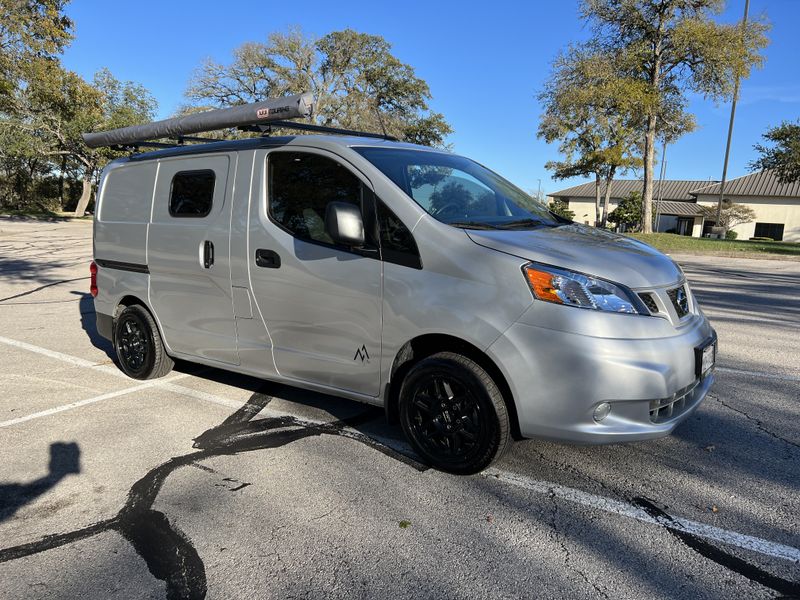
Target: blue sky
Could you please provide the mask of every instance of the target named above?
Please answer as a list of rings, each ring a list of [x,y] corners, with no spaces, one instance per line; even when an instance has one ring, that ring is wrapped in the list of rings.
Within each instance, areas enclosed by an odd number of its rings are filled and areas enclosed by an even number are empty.
[[[159,117],[169,117],[184,100],[183,94],[191,73],[207,56],[226,63],[232,50],[245,41],[262,41],[273,31],[284,31],[292,25],[317,35],[348,27],[387,38],[397,58],[415,67],[417,74],[429,83],[433,96],[431,108],[444,114],[456,131],[449,139],[455,150],[488,165],[527,190],[536,190],[540,184],[549,193],[580,181],[553,182],[543,164],[558,157],[557,148],[536,139],[537,120],[541,110],[535,97],[547,77],[551,61],[561,47],[588,34],[577,14],[577,0],[462,2],[406,0],[402,2],[322,2],[212,1],[142,0],[126,3],[74,0],[66,11],[76,23],[76,39],[64,55],[64,65],[88,78],[101,67],[108,67],[118,78],[142,83],[159,99]],[[766,14],[773,26],[765,67],[742,84],[729,167],[729,178],[747,174],[747,163],[755,157],[752,147],[769,126],[800,117],[800,0],[751,0],[750,16]],[[668,148],[666,177],[677,179],[720,179],[730,106],[714,104],[694,95],[690,103],[700,128]],[[730,0],[721,20],[731,22],[741,17],[745,0]]]

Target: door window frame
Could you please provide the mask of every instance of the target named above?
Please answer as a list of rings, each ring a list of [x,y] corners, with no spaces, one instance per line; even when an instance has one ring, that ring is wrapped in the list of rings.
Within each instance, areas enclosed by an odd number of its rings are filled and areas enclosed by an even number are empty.
[[[418,260],[388,260],[383,256],[380,240],[380,225],[377,214],[376,202],[381,202],[408,230],[418,250],[418,246],[411,230],[377,195],[369,179],[344,158],[331,152],[311,147],[298,146],[267,150],[263,160],[263,190],[262,205],[269,221],[294,239],[305,243],[317,245],[347,253],[417,269],[422,269],[421,258],[417,253]],[[367,244],[361,248],[354,248],[298,236],[274,218],[271,209],[271,194],[270,156],[279,153],[298,153],[315,155],[338,163],[361,183],[361,210]]]
[[[203,169],[188,169],[175,172],[171,178],[170,183],[167,208],[169,216],[173,218],[194,218],[201,219],[210,215],[214,207],[214,196],[216,192],[217,178],[217,173],[211,168]],[[191,175],[210,174],[214,177],[211,192],[211,198],[207,210],[203,213],[182,213],[174,211],[172,205],[175,180],[178,176],[185,175]]]

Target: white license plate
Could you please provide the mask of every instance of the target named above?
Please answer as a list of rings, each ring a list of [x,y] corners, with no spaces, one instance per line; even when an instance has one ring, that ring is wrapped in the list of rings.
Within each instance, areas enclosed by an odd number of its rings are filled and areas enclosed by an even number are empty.
[[[700,371],[700,375],[701,377],[705,376],[714,365],[715,361],[716,347],[716,343],[712,343],[702,349]]]

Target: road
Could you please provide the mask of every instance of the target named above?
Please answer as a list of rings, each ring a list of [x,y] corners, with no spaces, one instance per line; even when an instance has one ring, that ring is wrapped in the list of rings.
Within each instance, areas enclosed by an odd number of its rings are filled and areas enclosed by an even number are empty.
[[[699,410],[669,437],[652,442],[596,447],[563,445],[535,440],[519,441],[496,467],[480,476],[456,477],[424,468],[378,409],[203,367],[182,364],[166,378],[146,383],[127,379],[113,365],[110,345],[96,334],[88,277],[92,223],[0,220],[0,540],[0,597],[5,598],[364,598],[767,598],[800,596],[800,262],[677,257],[720,337],[717,383]]]

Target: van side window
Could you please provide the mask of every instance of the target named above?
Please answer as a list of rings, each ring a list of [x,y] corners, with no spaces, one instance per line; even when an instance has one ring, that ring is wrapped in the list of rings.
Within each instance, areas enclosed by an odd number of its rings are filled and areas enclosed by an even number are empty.
[[[269,214],[276,223],[294,236],[303,239],[330,244],[334,242],[326,232],[324,220],[328,203],[336,201],[361,206],[362,182],[344,166],[334,160],[315,154],[299,152],[274,152],[269,155],[268,175]]]
[[[211,212],[215,183],[215,175],[213,170],[195,170],[177,172],[172,179],[169,204],[169,214],[174,217],[194,217],[199,218],[207,216]]]
[[[380,200],[376,198],[376,206],[377,216],[380,232],[381,254],[384,261],[418,269],[422,268],[421,260],[417,246],[412,234],[399,218]]]

